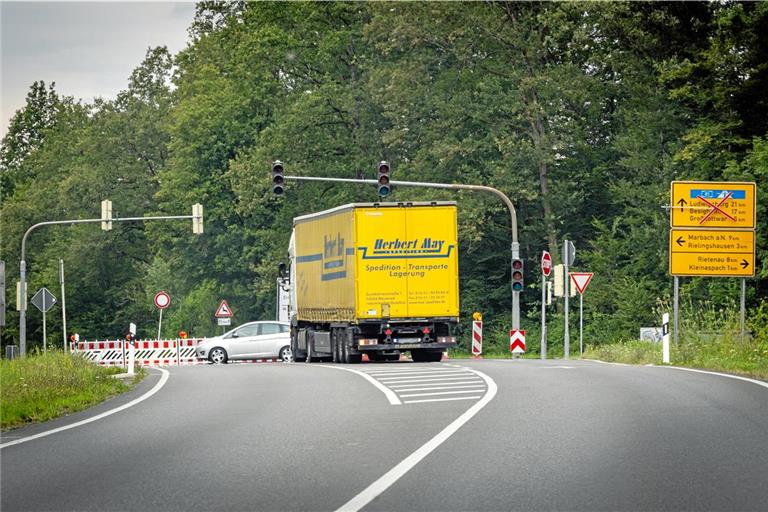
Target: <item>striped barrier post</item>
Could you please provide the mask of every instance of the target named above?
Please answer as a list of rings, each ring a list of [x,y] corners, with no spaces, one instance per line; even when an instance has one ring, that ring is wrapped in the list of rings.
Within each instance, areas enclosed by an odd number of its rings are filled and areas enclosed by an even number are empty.
[[[482,350],[482,327],[483,321],[473,321],[472,338],[472,353],[474,358],[477,359],[481,358]]]

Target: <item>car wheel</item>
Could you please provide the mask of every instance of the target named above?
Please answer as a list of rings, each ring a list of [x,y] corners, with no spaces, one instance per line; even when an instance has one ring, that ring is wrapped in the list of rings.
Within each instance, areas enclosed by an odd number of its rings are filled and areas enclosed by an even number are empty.
[[[279,356],[280,359],[285,362],[293,362],[294,360],[293,353],[290,346],[285,346],[280,349]]]
[[[226,364],[228,360],[228,355],[225,349],[221,347],[215,347],[210,351],[209,356],[209,360],[214,364]]]

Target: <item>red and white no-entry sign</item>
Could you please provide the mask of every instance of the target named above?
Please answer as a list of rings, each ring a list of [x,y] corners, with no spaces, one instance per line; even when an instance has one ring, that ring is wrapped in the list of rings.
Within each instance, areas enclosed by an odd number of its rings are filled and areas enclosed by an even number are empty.
[[[167,308],[170,304],[171,299],[167,292],[161,291],[155,295],[154,299],[154,303],[157,308],[161,310]]]
[[[525,353],[526,348],[525,339],[525,330],[510,330],[510,351],[514,354],[521,353]]]
[[[544,276],[549,276],[552,266],[552,261],[550,253],[546,251],[543,251],[541,262],[541,268]]]
[[[473,356],[480,356],[482,353],[482,321],[473,321],[473,329],[472,348],[472,352]]]

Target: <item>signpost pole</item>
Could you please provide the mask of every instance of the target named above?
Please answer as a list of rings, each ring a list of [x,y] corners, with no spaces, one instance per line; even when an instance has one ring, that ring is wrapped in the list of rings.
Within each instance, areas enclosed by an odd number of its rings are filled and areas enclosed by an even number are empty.
[[[43,342],[44,354],[47,353],[47,342],[46,319],[46,314],[47,308],[46,299],[46,295],[42,293],[42,304],[43,306],[42,310],[43,316]]]
[[[65,353],[67,350],[67,326],[66,319],[65,296],[64,264],[63,259],[60,259],[60,281],[61,287],[62,309],[62,321],[63,349]]]
[[[542,272],[542,276],[541,313],[541,345],[540,356],[541,360],[545,360],[547,357],[547,348],[546,325],[546,277]]]
[[[674,275],[674,283],[673,306],[673,313],[674,317],[673,322],[673,327],[674,331],[673,333],[674,343],[677,345],[679,341],[679,277]]]
[[[569,267],[568,240],[565,239],[563,249],[564,281],[564,296],[565,300],[564,305],[564,354],[563,356],[565,360],[569,360],[569,345],[570,341],[569,332],[569,294],[570,282]]]
[[[740,310],[740,332],[741,340],[744,341],[746,336],[745,327],[745,306],[746,298],[745,300],[746,292],[746,279],[742,277],[741,282]]]
[[[580,295],[580,315],[579,330],[580,352],[580,356],[583,356],[583,291]]]
[[[160,308],[160,312],[158,328],[157,340],[160,341],[161,329],[162,321],[163,309],[165,308]]]

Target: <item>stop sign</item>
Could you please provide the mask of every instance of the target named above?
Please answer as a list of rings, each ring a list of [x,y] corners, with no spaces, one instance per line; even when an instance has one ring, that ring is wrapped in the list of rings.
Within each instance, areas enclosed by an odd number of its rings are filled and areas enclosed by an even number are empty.
[[[552,262],[551,257],[549,252],[543,251],[541,262],[541,268],[544,276],[549,276],[552,266]]]

